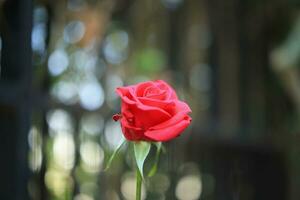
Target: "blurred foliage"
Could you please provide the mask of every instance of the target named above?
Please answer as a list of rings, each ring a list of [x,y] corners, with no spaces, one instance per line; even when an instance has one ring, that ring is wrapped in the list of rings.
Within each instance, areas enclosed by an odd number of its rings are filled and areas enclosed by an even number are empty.
[[[148,48],[146,49],[141,50],[143,51],[138,51],[133,59],[135,63],[134,65],[139,73],[147,75],[152,74],[156,74],[163,70],[167,64],[167,62],[164,54],[158,50],[153,48]]]

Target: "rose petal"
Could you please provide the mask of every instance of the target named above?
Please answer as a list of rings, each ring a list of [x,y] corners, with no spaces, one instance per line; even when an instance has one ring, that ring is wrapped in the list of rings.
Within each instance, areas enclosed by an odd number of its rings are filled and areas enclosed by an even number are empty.
[[[146,97],[138,97],[139,100],[142,104],[155,107],[158,107],[162,109],[172,115],[176,110],[176,103],[173,101],[168,100],[166,101],[159,100],[155,99],[151,99]]]
[[[142,97],[146,97],[150,99],[152,99],[165,100],[167,96],[168,96],[167,91],[166,89],[162,89],[154,85],[155,86],[150,86],[145,89]]]
[[[134,96],[133,92],[134,92],[132,88],[127,87],[123,87],[121,88],[117,88],[117,92],[120,96],[123,101],[124,101],[124,105],[122,105],[122,112],[125,112],[125,109],[129,109],[132,114],[133,112],[135,119],[136,123],[145,128],[147,128],[160,123],[167,120],[171,118],[171,115],[166,111],[158,107],[154,107],[146,105],[139,101],[137,97]]]
[[[116,89],[116,93],[120,96],[122,100],[128,104],[135,104],[135,102],[130,92],[131,88],[129,87],[119,87],[117,88]]]
[[[181,112],[190,113],[192,112],[189,106],[185,102],[181,101],[177,101],[176,104],[176,106],[177,112]]]
[[[146,89],[147,88],[155,85],[154,84],[152,81],[147,81],[149,82],[145,82],[139,83],[140,84],[136,85],[135,90],[135,94],[137,97],[141,97],[144,96],[144,92]]]
[[[157,107],[149,106],[142,104],[143,103],[139,101],[138,97],[134,96],[133,91],[134,90],[129,90],[129,92],[131,95],[131,96],[138,108],[144,111],[149,111],[153,110],[158,111],[163,113],[169,117],[172,117],[167,112]]]
[[[158,108],[146,106],[141,104],[141,105],[135,104],[137,105],[133,105],[129,106],[130,112],[135,114],[134,115],[136,125],[142,126],[142,127],[146,129],[160,123],[165,121],[171,118],[171,115],[165,111],[162,110]]]
[[[178,112],[178,113],[168,120],[167,120],[162,123],[161,123],[149,128],[148,130],[155,130],[162,129],[167,127],[172,126],[181,121],[187,116],[189,116],[184,112]]]
[[[156,128],[154,129],[149,130],[145,132],[145,136],[146,136],[152,140],[157,141],[161,141],[163,142],[168,141],[180,135],[186,127],[190,124],[191,120],[191,118],[187,115],[186,114],[185,118],[176,123],[169,126],[156,126]]]
[[[155,81],[155,83],[158,87],[162,89],[167,90],[168,97],[165,99],[173,100],[177,100],[178,98],[176,93],[174,89],[168,84],[164,81],[162,80],[159,80]]]
[[[129,140],[133,141],[140,140],[147,140],[144,135],[144,130],[142,128],[136,127],[133,126],[129,124],[125,118],[122,118],[121,122],[122,132],[123,132],[126,139]]]

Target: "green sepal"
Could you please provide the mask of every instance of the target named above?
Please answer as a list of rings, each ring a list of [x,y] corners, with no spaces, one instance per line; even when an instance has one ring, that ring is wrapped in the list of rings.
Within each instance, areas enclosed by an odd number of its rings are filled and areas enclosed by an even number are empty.
[[[157,143],[153,143],[156,147],[157,151],[156,149],[155,159],[154,163],[148,174],[148,177],[151,177],[155,175],[157,171],[159,161],[160,153],[162,149],[163,145],[162,147],[162,142],[155,142]]]
[[[151,143],[142,141],[138,141],[140,142],[134,142],[134,151],[136,163],[140,173],[143,179],[144,179],[143,173],[143,169],[144,163],[150,151],[151,145]]]
[[[107,171],[109,169],[112,162],[114,158],[118,153],[122,147],[126,142],[126,140],[124,137],[120,142],[116,149],[115,149],[113,153],[109,159],[104,170],[105,171]]]

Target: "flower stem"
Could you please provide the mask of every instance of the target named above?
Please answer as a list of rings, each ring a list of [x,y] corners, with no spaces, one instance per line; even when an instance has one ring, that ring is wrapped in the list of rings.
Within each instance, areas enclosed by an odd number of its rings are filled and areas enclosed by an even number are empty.
[[[137,167],[136,174],[136,200],[141,200],[141,192],[142,178],[140,173]]]

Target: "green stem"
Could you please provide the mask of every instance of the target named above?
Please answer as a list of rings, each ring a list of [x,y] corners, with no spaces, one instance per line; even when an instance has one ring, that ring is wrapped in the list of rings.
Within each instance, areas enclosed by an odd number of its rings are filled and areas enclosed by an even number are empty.
[[[136,200],[141,200],[141,193],[142,179],[141,175],[138,168],[137,167],[136,174]]]

